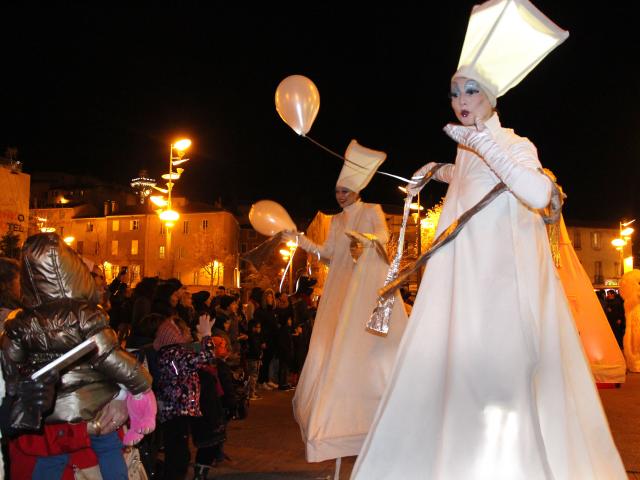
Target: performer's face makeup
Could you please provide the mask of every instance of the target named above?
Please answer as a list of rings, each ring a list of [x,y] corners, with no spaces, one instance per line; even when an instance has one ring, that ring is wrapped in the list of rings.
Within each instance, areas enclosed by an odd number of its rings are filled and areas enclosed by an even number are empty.
[[[358,193],[350,190],[344,187],[337,186],[335,190],[336,199],[341,208],[344,208],[356,202],[359,197]]]
[[[490,118],[493,112],[493,108],[488,98],[482,91],[477,81],[463,77],[456,77],[452,79],[449,95],[453,111],[460,122],[466,126],[471,126],[475,124],[476,118],[480,118],[484,123]]]

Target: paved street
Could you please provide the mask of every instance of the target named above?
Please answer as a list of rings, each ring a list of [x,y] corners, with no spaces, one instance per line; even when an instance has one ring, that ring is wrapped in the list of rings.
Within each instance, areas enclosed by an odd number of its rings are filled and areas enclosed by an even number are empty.
[[[226,452],[232,459],[212,471],[209,477],[222,480],[268,480],[285,479],[292,480],[327,479],[333,477],[335,463],[331,461],[313,464],[307,463],[304,458],[304,451],[297,426],[292,418],[291,409],[292,392],[262,392],[263,398],[253,403],[248,419],[230,422]],[[638,406],[640,398],[640,374],[628,374],[627,383],[618,389],[600,389],[604,407],[610,422],[615,441],[620,451],[630,479],[640,480],[640,410]],[[343,459],[341,474],[341,478],[348,479],[355,458]]]

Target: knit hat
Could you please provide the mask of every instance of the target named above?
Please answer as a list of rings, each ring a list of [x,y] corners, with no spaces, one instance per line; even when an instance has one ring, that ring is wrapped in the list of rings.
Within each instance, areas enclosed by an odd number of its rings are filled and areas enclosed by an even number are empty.
[[[158,328],[153,344],[154,350],[159,350],[163,347],[168,345],[181,344],[187,343],[192,341],[192,336],[181,330],[171,318],[167,318],[164,322],[162,322]]]
[[[235,301],[234,297],[228,295],[224,295],[219,299],[219,303],[220,307],[224,310],[227,310],[231,304]]]
[[[490,0],[482,4],[474,6],[470,17],[457,70],[453,77],[466,77],[477,81],[493,106],[497,105],[495,100],[523,80],[529,72],[533,70],[542,59],[568,37],[569,33],[556,25],[541,12],[528,0]]]
[[[205,303],[208,299],[210,297],[210,293],[206,290],[202,290],[192,294],[192,300],[194,304],[201,305],[205,304]]]
[[[367,186],[379,166],[383,163],[386,158],[386,152],[369,149],[358,144],[357,140],[352,140],[349,145],[345,153],[345,157],[348,161],[345,162],[338,179],[336,185],[347,188],[354,192],[359,192]]]

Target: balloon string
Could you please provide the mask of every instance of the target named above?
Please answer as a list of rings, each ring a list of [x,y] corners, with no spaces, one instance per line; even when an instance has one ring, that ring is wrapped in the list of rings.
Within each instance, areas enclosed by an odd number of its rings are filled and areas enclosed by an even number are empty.
[[[357,163],[350,160],[326,147],[307,135],[302,136],[307,139],[327,152],[339,158],[345,162],[349,163],[363,169],[367,168]],[[374,173],[383,175],[397,179],[402,181],[406,183],[413,184],[417,183],[417,181],[407,179],[403,177],[389,173],[378,170]]]

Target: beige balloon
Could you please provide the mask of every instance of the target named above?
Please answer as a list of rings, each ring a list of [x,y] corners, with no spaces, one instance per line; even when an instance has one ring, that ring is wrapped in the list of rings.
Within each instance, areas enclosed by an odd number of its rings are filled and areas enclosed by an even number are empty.
[[[306,135],[310,129],[319,111],[320,101],[319,91],[313,82],[307,77],[300,75],[291,75],[282,80],[276,89],[275,98],[276,110],[285,123],[291,127],[298,135]]]
[[[252,205],[249,214],[249,220],[254,229],[263,235],[268,236],[272,236],[284,230],[288,230],[297,231],[296,226],[286,210],[277,202],[269,200],[261,200]]]

